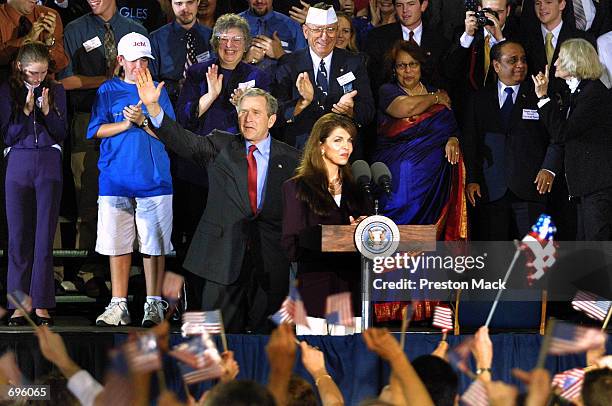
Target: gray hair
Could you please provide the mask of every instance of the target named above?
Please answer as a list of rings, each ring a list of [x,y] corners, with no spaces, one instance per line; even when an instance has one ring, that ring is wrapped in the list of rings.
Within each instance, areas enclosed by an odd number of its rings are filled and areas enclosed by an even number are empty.
[[[563,42],[560,48],[557,67],[567,72],[571,75],[579,79],[590,79],[595,80],[600,78],[603,73],[603,68],[598,56],[597,52],[593,46],[586,40],[578,38],[573,38]]]
[[[277,113],[278,109],[278,103],[277,99],[268,92],[262,89],[258,88],[249,88],[241,95],[239,99],[236,107],[238,112],[243,99],[249,97],[265,97],[266,101],[267,112],[269,117]]]
[[[232,28],[237,28],[242,31],[244,37],[245,53],[250,47],[252,38],[251,37],[249,24],[246,19],[236,14],[229,13],[220,16],[215,23],[210,41],[210,43],[216,53],[217,52],[220,44],[219,36]]]

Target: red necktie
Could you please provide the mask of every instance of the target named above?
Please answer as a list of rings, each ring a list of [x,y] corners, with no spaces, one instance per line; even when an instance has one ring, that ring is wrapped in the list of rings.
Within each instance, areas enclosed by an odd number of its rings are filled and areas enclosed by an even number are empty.
[[[257,213],[257,164],[256,160],[254,156],[254,152],[258,148],[254,145],[250,145],[247,157],[247,161],[248,169],[247,175],[248,193],[251,206],[254,215]]]

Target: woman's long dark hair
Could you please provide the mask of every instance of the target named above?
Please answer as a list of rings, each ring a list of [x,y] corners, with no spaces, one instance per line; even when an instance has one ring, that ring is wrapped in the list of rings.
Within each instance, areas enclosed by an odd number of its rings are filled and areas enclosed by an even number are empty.
[[[319,147],[329,136],[334,129],[341,128],[347,131],[352,137],[354,142],[357,136],[357,129],[351,119],[345,116],[332,113],[328,113],[323,116],[315,123],[305,147],[301,161],[294,177],[297,187],[297,198],[306,204],[313,213],[324,217],[329,215],[337,206],[330,194],[327,169]],[[356,196],[356,188],[349,165],[340,167],[343,194]],[[354,212],[359,211],[359,207],[351,207],[352,202],[348,198],[349,211]]]
[[[51,64],[51,58],[47,46],[40,42],[32,42],[25,45],[20,48],[15,61],[13,72],[9,80],[11,95],[14,107],[13,112],[21,111],[24,107],[27,94],[27,90],[24,85],[25,79],[25,74],[20,70],[24,67],[32,63],[41,63],[46,62],[50,68]],[[53,87],[58,84],[47,75],[41,83],[40,88],[44,87],[49,89],[48,95],[50,108],[59,114],[54,102],[54,97]],[[18,70],[17,62],[22,67]]]

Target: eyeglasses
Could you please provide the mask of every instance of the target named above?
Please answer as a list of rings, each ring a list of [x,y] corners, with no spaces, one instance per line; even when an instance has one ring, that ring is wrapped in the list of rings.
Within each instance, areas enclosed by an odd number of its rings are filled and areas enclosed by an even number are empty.
[[[242,43],[245,39],[245,37],[241,36],[233,36],[231,37],[227,35],[219,35],[215,37],[219,42],[223,44],[234,43]]]
[[[516,65],[519,61],[525,64],[527,63],[527,59],[526,56],[519,57],[515,56],[514,57],[506,58],[502,58],[502,61],[510,65]]]
[[[407,63],[399,63],[395,64],[396,71],[397,70],[407,70],[408,68],[413,69],[415,69],[419,67],[420,65],[420,63],[415,61]]]
[[[307,25],[307,27],[311,33],[315,35],[316,36],[322,36],[323,32],[324,32],[330,37],[335,37],[337,34],[338,28],[337,26],[323,27],[318,27],[314,28],[310,26]]]

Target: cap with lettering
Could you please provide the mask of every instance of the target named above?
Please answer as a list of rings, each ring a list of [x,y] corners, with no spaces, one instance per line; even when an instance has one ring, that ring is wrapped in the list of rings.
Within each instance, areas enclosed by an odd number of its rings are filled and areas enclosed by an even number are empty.
[[[117,46],[117,54],[122,56],[129,61],[135,61],[144,57],[152,59],[156,59],[152,55],[150,42],[147,37],[139,33],[133,32],[127,34],[121,38]]]
[[[323,9],[312,7],[310,7],[308,11],[307,16],[305,22],[306,24],[321,25],[321,26],[333,24],[337,22],[337,17],[335,11],[333,7],[329,7],[328,9]]]

